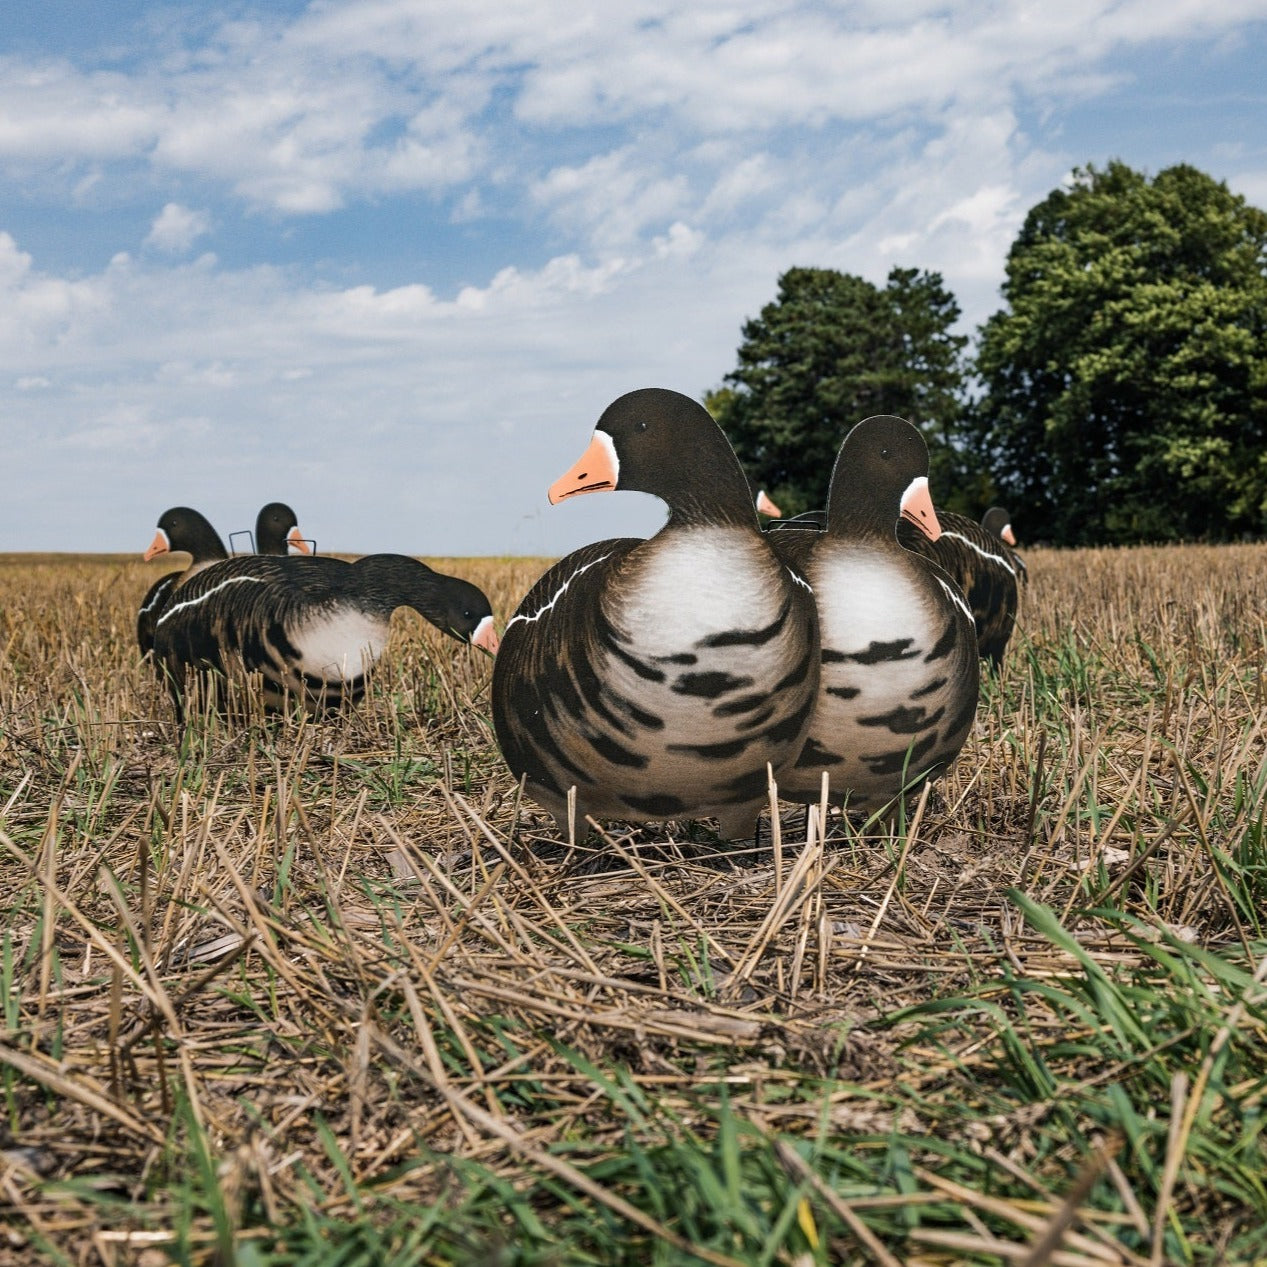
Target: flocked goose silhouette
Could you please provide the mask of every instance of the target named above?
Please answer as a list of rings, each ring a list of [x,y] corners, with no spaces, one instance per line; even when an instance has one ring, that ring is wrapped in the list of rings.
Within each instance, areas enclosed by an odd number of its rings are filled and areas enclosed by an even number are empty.
[[[239,556],[211,566],[184,583],[158,618],[155,630],[155,655],[167,677],[179,713],[189,670],[230,677],[255,673],[262,675],[265,705],[277,708],[294,699],[317,711],[327,711],[362,698],[368,673],[388,641],[392,612],[409,606],[448,635],[494,654],[498,645],[490,605],[480,588],[460,578],[440,574],[413,558],[381,553],[349,563],[327,556]]]
[[[777,528],[767,534],[782,558],[806,575],[813,587],[820,619],[822,674],[809,735],[797,762],[780,780],[781,795],[809,804],[819,800],[823,771],[829,776],[831,799],[861,810],[875,810],[945,770],[958,754],[972,727],[978,696],[978,661],[972,616],[957,586],[937,565],[898,544],[894,526],[900,516],[934,539],[940,530],[927,487],[927,448],[917,430],[901,418],[879,415],[857,424],[843,442],[832,473],[824,530]]]
[[[899,519],[896,525],[898,542],[905,548],[922,555],[938,565],[956,583],[972,611],[979,655],[998,669],[1016,623],[1019,605],[1018,582],[1027,583],[1024,562],[981,525],[960,514],[938,511],[940,532],[935,541],[908,520]],[[826,511],[811,510],[769,527],[779,534],[793,529],[821,531],[826,524]]]
[[[221,538],[205,516],[193,509],[184,506],[167,509],[159,519],[154,538],[144,555],[146,561],[173,552],[187,552],[191,557],[189,567],[183,571],[167,573],[152,584],[141,602],[137,620],[137,638],[142,657],[153,649],[155,623],[172,594],[181,581],[214,562],[226,559],[228,555]]]
[[[580,493],[619,489],[647,492],[664,499],[670,513],[664,527],[650,539],[605,540],[575,551],[548,570],[531,589],[506,627],[493,673],[492,702],[497,739],[510,770],[566,831],[569,789],[575,788],[577,824],[583,835],[585,816],[639,821],[714,816],[724,839],[752,836],[768,791],[767,762],[780,772],[800,752],[818,684],[818,640],[813,598],[803,578],[778,559],[756,520],[752,491],[724,434],[700,404],[674,391],[646,388],[620,397],[602,414],[585,455],[548,492],[552,504]]]
[[[1011,552],[981,526],[967,517],[948,512],[940,515],[941,533],[934,542],[906,522],[898,524],[898,540],[904,547],[922,554],[941,567],[958,585],[972,611],[979,655],[998,670],[1015,626],[1019,607],[1018,572]]]
[[[1015,548],[1018,544],[1011,522],[1011,516],[1005,508],[1000,506],[993,506],[986,511],[981,522],[982,528],[1009,548],[1006,552],[1022,585],[1028,585],[1027,565]]]

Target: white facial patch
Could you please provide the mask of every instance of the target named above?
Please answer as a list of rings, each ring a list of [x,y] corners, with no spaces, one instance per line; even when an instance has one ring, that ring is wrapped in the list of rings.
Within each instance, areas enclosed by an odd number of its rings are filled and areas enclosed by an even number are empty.
[[[600,429],[595,429],[593,437],[605,451],[611,466],[613,487],[617,487],[619,482],[619,473],[620,463],[611,435]]]
[[[904,491],[900,500],[900,510],[906,511],[909,501],[922,491],[927,492],[928,486],[928,478],[924,476],[914,478]]]

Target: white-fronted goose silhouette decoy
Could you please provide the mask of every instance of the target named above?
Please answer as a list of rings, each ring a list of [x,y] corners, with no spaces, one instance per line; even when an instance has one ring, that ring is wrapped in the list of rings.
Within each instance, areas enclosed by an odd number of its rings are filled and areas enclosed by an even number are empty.
[[[257,672],[262,674],[265,706],[277,709],[293,698],[320,712],[361,699],[366,675],[386,645],[393,611],[409,606],[446,633],[495,655],[497,638],[488,600],[478,587],[460,578],[440,574],[411,557],[378,553],[350,563],[326,556],[239,556],[208,567],[183,584],[158,618],[155,631],[155,656],[166,675],[179,711],[188,670],[233,677]]]
[[[510,770],[566,831],[568,789],[576,787],[576,828],[584,835],[586,816],[636,821],[716,816],[724,840],[751,836],[768,794],[767,762],[778,772],[799,754],[818,685],[818,638],[812,595],[802,577],[780,562],[758,525],[752,493],[727,438],[702,406],[676,391],[645,388],[622,396],[604,411],[583,458],[548,490],[551,503],[585,492],[626,488],[659,496],[670,509],[666,525],[651,539],[613,539],[577,550],[549,569],[531,589],[506,627],[493,673],[492,704],[497,739]]]
[[[979,655],[996,670],[1001,666],[1006,647],[1015,627],[1019,603],[1017,571],[1010,552],[978,523],[962,515],[945,512],[940,514],[941,534],[933,541],[908,522],[898,523],[897,538],[904,547],[923,555],[939,565],[958,585],[972,611]]]
[[[1017,541],[1011,523],[1011,517],[1008,511],[1000,506],[994,506],[987,510],[982,518],[981,525],[987,533],[1001,541],[1008,547],[1007,554],[1015,569],[1019,580],[1025,586],[1028,582],[1027,567],[1021,555],[1016,552]]]
[[[895,530],[900,545],[933,561],[955,581],[972,611],[979,655],[998,670],[1016,622],[1019,604],[1018,580],[1024,580],[1023,564],[1018,557],[971,519],[953,512],[938,512],[940,532],[935,541],[908,520],[899,519]],[[826,517],[824,510],[811,510],[769,527],[778,534],[795,529],[822,530]]]
[[[187,507],[173,507],[164,512],[158,522],[154,539],[143,555],[146,561],[171,552],[186,552],[192,557],[187,570],[165,574],[152,584],[141,602],[137,620],[137,638],[142,657],[153,649],[155,623],[174,590],[180,582],[204,567],[228,557],[224,544],[215,529],[202,513]]]
[[[958,588],[938,566],[899,545],[894,526],[900,515],[936,537],[938,526],[927,485],[927,447],[915,427],[898,417],[876,416],[857,424],[844,439],[833,470],[823,532],[802,519],[800,529],[778,527],[766,535],[784,560],[804,572],[813,587],[820,620],[822,671],[817,701],[807,741],[797,762],[780,780],[780,794],[805,804],[819,801],[823,770],[829,775],[831,801],[866,811],[882,808],[902,793],[943,772],[957,755],[971,730],[978,697],[978,658],[971,614]]]
[[[288,555],[290,547],[305,555],[313,552],[299,529],[295,512],[287,505],[278,501],[264,505],[257,517],[255,532],[255,545],[257,553],[262,555],[283,556]]]

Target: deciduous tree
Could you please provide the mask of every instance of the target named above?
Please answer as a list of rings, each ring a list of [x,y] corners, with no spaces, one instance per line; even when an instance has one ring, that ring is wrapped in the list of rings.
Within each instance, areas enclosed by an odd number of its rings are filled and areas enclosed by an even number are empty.
[[[951,332],[961,312],[939,274],[894,268],[884,288],[834,269],[792,268],[779,279],[777,298],[744,324],[737,368],[725,376],[725,386],[708,394],[705,402],[726,431],[756,486],[765,488],[787,513],[824,506],[832,466],[844,435],[857,422],[870,415],[888,413],[905,417],[925,430],[934,462],[934,487],[955,488],[960,481],[950,473],[955,454],[947,442],[949,428],[958,410],[966,337]]]
[[[1009,254],[1003,293],[1007,306],[985,322],[976,364],[984,391],[971,417],[972,442],[988,463],[1022,537],[1068,544],[1192,538],[1220,539],[1263,530],[1267,520],[1267,216],[1213,178],[1185,164],[1168,168],[1152,179],[1114,161],[1101,171],[1088,166],[1031,210]]]

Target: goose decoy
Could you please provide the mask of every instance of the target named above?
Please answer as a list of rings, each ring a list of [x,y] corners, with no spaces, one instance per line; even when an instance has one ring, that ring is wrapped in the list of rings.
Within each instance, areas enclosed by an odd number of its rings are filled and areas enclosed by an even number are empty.
[[[1018,543],[1012,528],[1010,513],[1004,508],[997,505],[987,510],[982,518],[981,525],[987,533],[1003,542],[1008,547],[1016,547]],[[1012,548],[1007,553],[1015,568],[1019,580],[1026,586],[1028,582],[1027,567],[1021,556]]]
[[[801,530],[780,529],[766,534],[781,558],[806,576],[814,590],[820,622],[822,671],[816,706],[803,752],[779,782],[780,795],[805,804],[820,799],[822,772],[828,772],[832,800],[863,811],[878,809],[944,771],[953,762],[971,730],[977,703],[979,674],[972,615],[956,585],[941,567],[899,545],[894,525],[900,516],[935,538],[940,528],[927,488],[928,452],[919,431],[899,417],[875,416],[856,425],[843,442],[832,473],[823,531],[804,521]]]
[[[569,790],[575,788],[575,824],[584,835],[585,816],[635,821],[716,816],[723,840],[751,836],[768,794],[767,763],[778,773],[799,754],[817,690],[818,640],[812,593],[802,577],[780,562],[758,525],[751,488],[725,435],[701,404],[665,389],[643,389],[621,396],[603,412],[583,458],[549,489],[551,504],[587,492],[620,489],[652,493],[668,504],[668,521],[652,539],[610,539],[577,550],[549,569],[530,590],[506,626],[493,672],[492,705],[496,736],[509,769],[567,832]]]
[[[993,669],[998,670],[1016,622],[1019,604],[1018,579],[1024,579],[1024,565],[1016,554],[1004,548],[977,523],[953,512],[938,512],[940,532],[935,541],[908,520],[897,520],[897,540],[902,546],[931,560],[950,576],[965,597],[972,612],[979,656],[989,661]],[[823,530],[826,512],[813,509],[769,527],[779,534],[794,529]]]
[[[166,574],[153,583],[145,595],[139,608],[137,622],[137,641],[143,657],[153,649],[155,623],[174,590],[182,581],[210,564],[228,558],[224,544],[212,525],[200,512],[187,507],[173,507],[164,512],[159,519],[154,539],[143,555],[146,561],[170,552],[188,552],[192,559],[186,570]]]
[[[1016,622],[1019,603],[1017,570],[1009,551],[980,525],[967,517],[948,512],[940,516],[941,533],[934,542],[907,521],[898,524],[897,537],[902,546],[926,557],[941,567],[957,584],[972,611],[979,656],[988,661],[994,670],[999,668]]]
[[[257,517],[255,532],[256,552],[262,555],[287,556],[292,545],[300,554],[311,554],[312,550],[300,531],[295,513],[287,504],[274,502],[266,505],[261,509]]]
[[[266,707],[283,708],[288,699],[299,699],[316,712],[327,712],[362,698],[368,673],[388,641],[391,614],[399,607],[410,607],[446,633],[495,655],[498,646],[490,605],[482,590],[462,579],[440,574],[413,558],[379,553],[350,563],[327,556],[237,556],[203,570],[182,585],[155,622],[155,656],[166,675],[180,715],[187,672],[193,670],[231,677],[258,672],[262,677]]]

